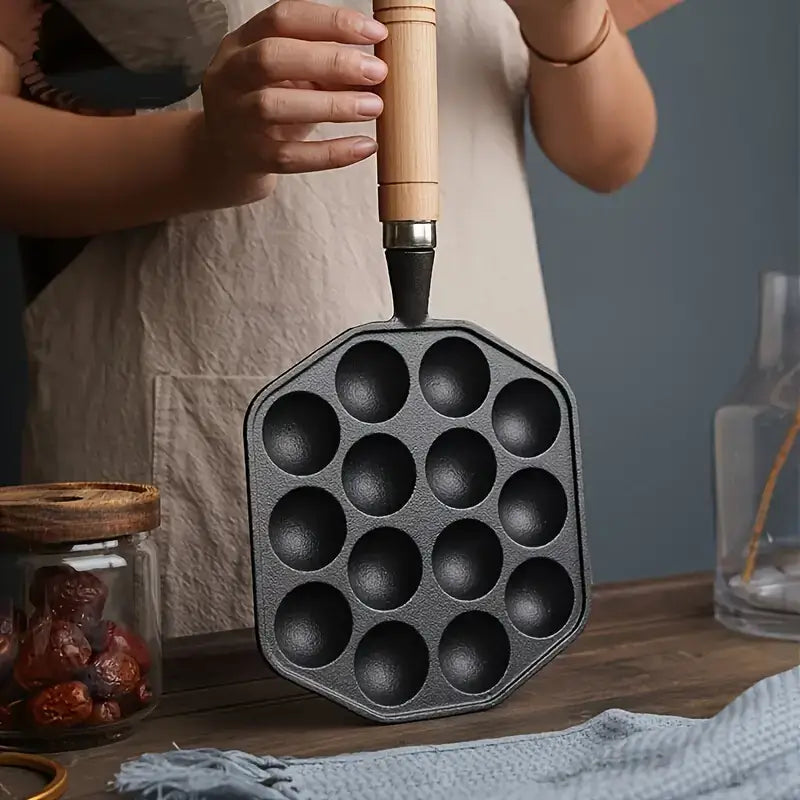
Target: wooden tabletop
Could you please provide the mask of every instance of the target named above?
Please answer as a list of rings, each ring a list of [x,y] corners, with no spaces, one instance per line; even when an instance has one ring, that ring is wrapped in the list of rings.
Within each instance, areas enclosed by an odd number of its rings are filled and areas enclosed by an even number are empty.
[[[68,798],[109,799],[106,788],[121,762],[144,752],[162,752],[171,748],[220,747],[278,756],[317,756],[418,744],[444,743],[557,729],[576,724],[612,707],[634,711],[699,717],[712,715],[757,680],[800,664],[800,647],[794,643],[745,638],[725,630],[712,617],[710,577],[691,574],[667,579],[597,587],[590,624],[575,644],[496,709],[448,719],[388,726],[370,723],[275,676],[262,664],[249,631],[168,643],[165,668],[166,691],[158,712],[128,741],[97,750],[56,756],[69,770]],[[29,779],[0,770],[0,800],[25,797]]]

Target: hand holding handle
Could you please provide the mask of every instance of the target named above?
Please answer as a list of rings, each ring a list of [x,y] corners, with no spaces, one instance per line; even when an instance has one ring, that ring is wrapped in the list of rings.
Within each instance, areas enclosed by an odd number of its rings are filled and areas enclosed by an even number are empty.
[[[376,55],[388,64],[388,76],[379,90],[384,103],[384,110],[377,122],[379,205],[380,220],[385,223],[435,222],[439,216],[438,113],[436,31],[436,0],[373,0],[374,16],[388,28],[389,36],[375,48]]]

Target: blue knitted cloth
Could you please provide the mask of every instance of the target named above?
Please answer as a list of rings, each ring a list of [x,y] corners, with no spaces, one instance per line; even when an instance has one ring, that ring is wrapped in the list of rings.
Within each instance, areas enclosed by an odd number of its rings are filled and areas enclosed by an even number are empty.
[[[113,786],[118,792],[149,800],[800,800],[800,667],[759,681],[714,717],[701,720],[609,710],[583,724],[561,731],[441,746],[412,747],[328,758],[306,759],[259,757],[235,751],[199,750],[147,755],[122,765]]]

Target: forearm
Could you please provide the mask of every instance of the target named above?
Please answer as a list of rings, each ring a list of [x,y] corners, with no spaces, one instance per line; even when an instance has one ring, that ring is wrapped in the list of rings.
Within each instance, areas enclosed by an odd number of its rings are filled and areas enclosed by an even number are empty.
[[[0,96],[0,226],[25,235],[62,237],[87,236],[152,223],[209,206],[209,193],[205,172],[201,118],[191,112],[165,112],[132,117],[105,118],[87,117],[49,109],[14,97]]]
[[[19,68],[15,59],[11,52],[4,46],[0,43],[0,97],[7,96],[14,97],[18,95],[20,88],[20,77]]]
[[[565,68],[552,65],[532,54],[530,61],[530,108],[532,128],[543,151],[556,166],[579,183],[598,192],[614,191],[634,179],[641,172],[650,156],[656,133],[657,121],[655,104],[650,87],[626,36],[617,26],[612,17],[610,34],[602,46],[585,62]],[[579,56],[600,30],[606,6],[604,0],[565,0],[557,14],[549,9],[537,18],[534,14],[521,15],[523,33],[532,46],[549,57],[569,60]]]

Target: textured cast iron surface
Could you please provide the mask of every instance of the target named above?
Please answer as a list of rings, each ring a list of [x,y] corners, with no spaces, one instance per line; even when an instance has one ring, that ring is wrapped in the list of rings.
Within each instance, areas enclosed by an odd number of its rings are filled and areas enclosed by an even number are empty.
[[[583,516],[580,456],[574,398],[561,378],[467,322],[428,322],[412,330],[397,323],[379,323],[349,330],[266,387],[252,401],[245,424],[257,632],[263,656],[278,673],[369,718],[387,723],[440,716],[492,707],[572,642],[588,617],[590,577]]]

